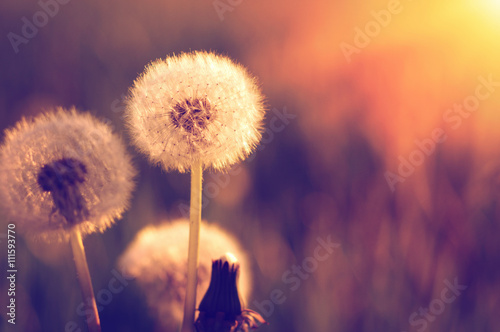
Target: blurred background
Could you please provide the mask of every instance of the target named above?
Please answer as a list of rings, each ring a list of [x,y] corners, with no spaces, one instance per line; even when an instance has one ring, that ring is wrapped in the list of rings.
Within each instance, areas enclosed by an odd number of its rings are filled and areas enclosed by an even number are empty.
[[[203,218],[232,232],[249,254],[254,288],[246,306],[261,313],[269,323],[259,331],[497,331],[500,327],[500,205],[500,130],[500,0],[289,1],[237,0],[196,1],[66,0],[1,0],[0,5],[0,133],[24,116],[33,116],[52,106],[75,106],[109,122],[126,141],[130,141],[123,126],[123,99],[132,83],[148,62],[179,52],[204,49],[225,54],[244,65],[258,77],[269,108],[263,141],[258,151],[227,175],[206,172]],[[28,243],[18,236],[17,313],[15,329],[6,322],[5,312],[0,317],[1,331],[62,331],[69,320],[84,332],[87,328],[75,309],[81,301],[69,247]],[[189,174],[167,173],[148,164],[145,158],[129,148],[139,172],[133,200],[123,219],[105,233],[90,235],[84,241],[95,292],[107,288],[119,256],[142,227],[183,216],[181,207],[189,202]],[[132,282],[101,311],[102,331],[160,331],[140,289]],[[0,300],[4,309],[8,300],[6,277],[0,279]],[[6,241],[2,236],[0,260],[4,276]],[[329,239],[341,247],[316,249]],[[7,218],[1,214],[2,233],[6,233]]]

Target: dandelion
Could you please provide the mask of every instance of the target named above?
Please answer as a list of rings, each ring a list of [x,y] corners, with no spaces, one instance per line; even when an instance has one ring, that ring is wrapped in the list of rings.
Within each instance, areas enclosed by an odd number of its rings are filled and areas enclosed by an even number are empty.
[[[82,241],[82,236],[108,228],[124,211],[130,199],[135,172],[121,140],[113,134],[109,126],[98,121],[89,114],[80,114],[74,109],[67,111],[58,107],[56,110],[39,116],[31,120],[23,119],[17,123],[15,127],[6,131],[5,139],[0,149],[0,201],[8,215],[16,221],[18,230],[30,237],[40,238],[47,241],[70,241],[84,298],[94,298]],[[99,320],[94,300],[94,319],[89,327],[93,331],[100,331]]]
[[[186,294],[187,251],[188,245],[189,222],[186,218],[173,221],[156,226],[148,226],[139,232],[119,260],[119,268],[126,274],[134,277],[138,284],[144,291],[148,305],[155,315],[163,331],[174,331],[178,329],[182,321],[183,305]],[[214,258],[219,257],[229,251],[239,258],[243,265],[243,274],[239,281],[239,288],[242,299],[248,299],[251,286],[251,277],[247,257],[236,239],[216,225],[203,221],[201,225],[201,234],[200,243],[204,249],[200,253],[200,265],[198,269],[197,290],[201,292],[208,288],[210,280],[210,264]],[[195,305],[199,305],[199,299]]]
[[[13,128],[6,130],[5,140],[0,149],[0,202],[10,216],[16,220],[18,231],[50,241],[68,241],[70,230],[77,229],[84,235],[98,231],[102,232],[121,216],[128,204],[134,183],[132,179],[135,174],[131,161],[121,140],[113,134],[109,126],[95,119],[89,114],[78,114],[75,109],[68,111],[59,108],[54,112],[43,114],[32,120],[22,119]]]
[[[127,104],[127,114],[129,127],[135,144],[154,164],[160,164],[167,170],[175,169],[181,172],[191,170],[190,229],[188,263],[188,284],[182,332],[192,331],[195,311],[196,291],[196,270],[198,262],[199,240],[199,225],[201,218],[201,193],[203,169],[227,170],[230,166],[249,155],[259,142],[264,114],[263,97],[253,77],[240,65],[232,62],[229,58],[205,52],[193,52],[170,57],[165,60],[157,60],[146,67],[145,71],[134,83]]]
[[[158,60],[147,66],[144,73],[135,81],[127,103],[127,113],[129,126],[135,145],[148,156],[153,163],[162,165],[167,170],[175,169],[184,172],[191,169],[194,164],[201,163],[202,167],[223,170],[249,155],[260,141],[262,123],[264,116],[263,97],[253,77],[240,65],[236,64],[226,57],[204,52],[192,52],[170,57],[165,60]]]

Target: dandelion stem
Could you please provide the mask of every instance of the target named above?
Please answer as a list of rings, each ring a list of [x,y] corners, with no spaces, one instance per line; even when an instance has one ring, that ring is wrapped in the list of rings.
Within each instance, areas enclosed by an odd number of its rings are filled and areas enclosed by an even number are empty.
[[[101,330],[100,322],[90,276],[81,235],[80,230],[76,229],[72,231],[70,240],[80,286],[82,293],[83,301],[87,303],[91,302],[93,311],[87,319],[87,321],[89,332],[100,332]]]
[[[189,237],[188,260],[188,266],[187,283],[183,322],[181,332],[190,332],[194,331],[195,307],[196,301],[197,272],[200,234],[201,212],[201,207],[202,171],[202,167],[201,162],[194,162],[191,168],[191,188],[190,211],[190,226]]]

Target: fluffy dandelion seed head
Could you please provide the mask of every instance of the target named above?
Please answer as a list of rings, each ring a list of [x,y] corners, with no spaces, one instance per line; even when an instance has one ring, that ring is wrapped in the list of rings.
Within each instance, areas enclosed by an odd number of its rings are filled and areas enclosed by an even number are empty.
[[[66,185],[74,186],[78,183],[84,183],[87,172],[85,164],[77,159],[69,158],[63,158],[44,165],[38,173],[37,182],[43,190],[53,192],[64,189]]]
[[[39,116],[31,120],[23,119],[14,127],[6,131],[5,139],[0,148],[0,203],[8,214],[10,219],[17,224],[19,231],[48,240],[68,240],[69,230],[76,226],[84,235],[97,231],[102,231],[111,225],[115,219],[120,217],[130,199],[135,172],[122,141],[112,133],[111,128],[88,114],[77,113],[75,109],[68,111],[59,108],[54,111]]]
[[[189,237],[189,221],[185,219],[180,219],[172,222],[162,224],[158,226],[149,226],[140,231],[119,260],[120,269],[126,274],[135,277],[139,285],[144,291],[148,304],[154,313],[157,320],[163,329],[175,331],[180,325],[182,320],[187,280],[187,257]],[[202,221],[200,232],[200,249],[198,273],[197,300],[197,309],[210,283],[212,261],[229,251],[237,257],[240,265],[240,274],[238,282],[238,287],[242,300],[248,299],[251,286],[251,276],[247,256],[242,250],[237,240],[218,226]]]
[[[201,162],[204,168],[222,170],[243,159],[251,153],[260,140],[264,114],[263,97],[255,81],[245,68],[226,57],[206,52],[193,52],[170,57],[164,60],[158,60],[147,66],[144,72],[135,82],[127,102],[128,123],[136,146],[149,157],[152,162],[162,164],[166,170],[175,169],[184,172],[190,169],[193,162]]]

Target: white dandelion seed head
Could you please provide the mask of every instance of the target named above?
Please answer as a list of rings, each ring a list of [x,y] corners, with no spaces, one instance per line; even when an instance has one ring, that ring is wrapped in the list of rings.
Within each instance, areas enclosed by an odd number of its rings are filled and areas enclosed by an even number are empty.
[[[67,111],[61,108],[39,116],[31,120],[23,119],[10,129],[6,130],[5,140],[0,147],[0,203],[20,232],[49,241],[68,241],[70,229],[77,227],[83,235],[107,229],[123,213],[128,204],[134,184],[135,171],[121,139],[113,134],[109,126],[99,121],[87,113],[79,113],[74,109]]]
[[[227,169],[236,162],[245,158],[250,154],[261,139],[262,122],[265,114],[262,95],[254,77],[242,66],[233,62],[227,57],[205,52],[191,52],[155,61],[148,65],[143,74],[133,83],[127,103],[127,114],[129,127],[135,144],[143,153],[147,154],[153,163],[161,164],[167,170],[176,169],[182,172],[189,170],[194,162],[201,162],[203,167],[218,170]]]
[[[189,221],[185,219],[179,219],[172,222],[164,223],[158,226],[149,226],[141,230],[120,258],[118,264],[120,269],[127,275],[133,276],[143,290],[147,301],[157,320],[165,330],[176,330],[180,325],[182,320],[187,280],[187,257],[189,237]],[[240,266],[238,285],[240,296],[244,301],[248,299],[251,287],[251,275],[248,259],[235,238],[216,225],[202,221],[200,231],[200,243],[197,294],[197,309],[210,283],[212,261],[229,252],[238,259]]]

